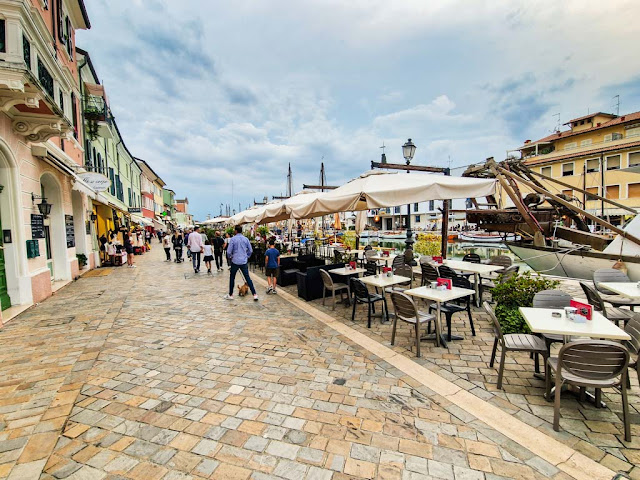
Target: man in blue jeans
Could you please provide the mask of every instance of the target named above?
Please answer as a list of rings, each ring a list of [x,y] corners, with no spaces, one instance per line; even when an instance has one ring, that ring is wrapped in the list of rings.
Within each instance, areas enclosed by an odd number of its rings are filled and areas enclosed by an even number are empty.
[[[236,274],[240,269],[253,295],[254,300],[258,302],[258,296],[249,275],[248,260],[253,251],[249,240],[243,235],[241,226],[235,226],[236,235],[229,240],[227,251],[227,255],[231,261],[231,265],[229,287],[229,292],[224,298],[228,300],[234,300],[233,294]]]

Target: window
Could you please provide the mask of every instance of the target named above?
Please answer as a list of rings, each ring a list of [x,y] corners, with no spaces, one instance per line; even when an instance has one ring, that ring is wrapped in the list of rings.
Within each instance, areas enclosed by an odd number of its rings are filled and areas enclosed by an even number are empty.
[[[607,157],[606,160],[606,169],[609,170],[616,170],[620,169],[620,155],[616,155],[616,156]]]
[[[131,188],[128,188],[128,204],[131,208],[132,205],[133,207],[132,202]]]
[[[629,153],[629,159],[628,157],[629,163],[629,167],[634,166],[640,165],[640,152],[631,152],[633,153]]]
[[[73,54],[72,33],[72,29],[70,20],[68,16],[65,19],[65,33],[67,53],[69,54],[69,57],[73,59]]]
[[[580,146],[587,146],[592,144],[592,139],[585,139],[587,140],[583,140],[580,142]]]
[[[618,185],[611,185],[606,187],[606,198],[609,199],[616,199],[620,198],[619,196],[620,190],[620,186]]]
[[[54,95],[54,85],[53,78],[40,59],[38,57],[38,78],[40,82],[46,93],[48,93],[51,98],[55,98]]]
[[[619,140],[623,138],[622,134],[620,133],[614,133],[610,134],[604,135],[604,142],[607,142]]]
[[[628,137],[640,136],[640,127],[633,127],[635,128],[631,128],[627,129],[626,134],[627,138]]]
[[[599,170],[599,159],[590,159],[586,161],[586,171],[587,173],[591,173],[598,172]]]
[[[540,173],[545,176],[550,177],[552,176],[552,167],[550,166],[545,166],[547,167],[542,167]]]
[[[420,215],[416,215],[415,218],[415,222],[418,223],[420,222]]]
[[[586,188],[587,193],[586,198],[588,201],[590,200],[594,200],[598,199],[592,195],[599,195],[599,187],[588,187],[590,188]]]
[[[115,179],[114,172],[113,168],[109,167],[109,170],[108,168],[109,175],[108,175],[111,182],[110,189],[110,193],[111,195],[115,195],[116,190],[115,185]]]
[[[4,53],[5,51],[6,53],[6,32],[5,21],[4,19],[0,19],[0,52]]]
[[[400,207],[398,206],[397,205],[394,209],[394,213],[400,213]]]
[[[574,164],[572,163],[567,163],[562,165],[562,176],[572,176],[574,173]]]
[[[64,112],[64,92],[61,90],[60,89],[59,96],[59,105],[62,111]]]
[[[71,96],[71,102],[72,118],[74,129],[74,138],[78,139],[78,129],[77,108],[75,95],[72,91]]]
[[[434,200],[430,200],[429,203],[429,211],[431,211],[435,210],[435,204]]]
[[[56,0],[56,11],[57,21],[58,37],[60,41],[64,44],[63,18],[62,13],[62,0]]]
[[[414,203],[414,212],[417,212],[419,208],[419,204],[418,203]]]
[[[31,45],[27,38],[23,35],[22,37],[23,49],[23,58],[25,62],[26,66],[28,70],[31,70]]]
[[[628,198],[636,198],[640,197],[640,183],[630,183],[632,184],[628,184]]]
[[[565,143],[564,150],[566,150],[573,149],[577,147],[577,142],[571,142],[566,144]]]

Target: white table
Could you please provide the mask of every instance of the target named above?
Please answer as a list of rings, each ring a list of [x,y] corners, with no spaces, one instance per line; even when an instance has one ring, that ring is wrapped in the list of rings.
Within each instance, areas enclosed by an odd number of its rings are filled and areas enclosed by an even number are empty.
[[[397,255],[391,255],[387,256],[379,255],[375,255],[377,256],[373,256],[369,257],[370,260],[381,261],[385,261],[385,265],[388,266],[388,262],[393,260]]]
[[[600,287],[612,291],[621,295],[628,298],[635,299],[640,299],[640,289],[637,282],[602,282],[597,284]]]
[[[498,265],[479,264],[458,260],[452,260],[446,259],[442,262],[450,268],[464,272],[469,272],[474,274],[475,289],[476,297],[476,306],[480,307],[481,301],[479,290],[480,280],[480,275],[492,273],[503,269],[503,267]]]
[[[383,300],[387,317],[387,321],[389,321],[389,313],[388,311],[385,293],[385,288],[395,285],[403,283],[407,283],[411,281],[411,278],[398,275],[393,275],[389,278],[386,274],[374,275],[376,276],[371,275],[362,277],[360,280],[367,285],[382,289]],[[381,323],[383,320],[381,318]]]
[[[340,267],[342,268],[337,268],[327,271],[330,273],[343,276],[348,276],[356,274],[358,274],[366,272],[366,269],[362,268],[349,269],[345,267]]]
[[[429,288],[424,286],[408,290],[403,293],[416,297],[436,302],[437,306],[436,327],[436,344],[438,347],[441,341],[445,348],[447,345],[446,339],[442,338],[440,321],[441,307],[441,303],[465,297],[474,294],[473,290],[457,287],[453,287],[449,290],[441,290]]]
[[[532,332],[538,333],[563,335],[566,344],[572,336],[579,336],[593,338],[601,338],[615,340],[629,340],[630,336],[623,330],[618,327],[599,312],[594,311],[592,315],[592,320],[585,323],[577,323],[568,319],[564,313],[564,309],[553,309],[526,307],[518,307],[522,315]],[[562,317],[556,318],[551,315],[555,312],[560,312]]]

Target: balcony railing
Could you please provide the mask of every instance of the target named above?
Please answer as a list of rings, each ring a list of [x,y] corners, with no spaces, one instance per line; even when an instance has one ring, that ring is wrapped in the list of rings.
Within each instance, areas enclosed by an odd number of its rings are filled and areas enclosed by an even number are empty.
[[[106,121],[107,117],[107,105],[103,97],[99,96],[91,95],[87,95],[85,98],[84,113],[85,118],[90,120],[101,121]]]

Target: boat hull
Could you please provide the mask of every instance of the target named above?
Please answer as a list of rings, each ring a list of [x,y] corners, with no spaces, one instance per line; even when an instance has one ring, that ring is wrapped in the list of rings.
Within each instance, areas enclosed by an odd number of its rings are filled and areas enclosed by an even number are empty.
[[[507,241],[514,241],[518,239],[515,234],[497,235],[476,235],[468,233],[458,233],[458,240],[463,241],[471,242],[488,243],[502,243],[506,240]]]
[[[632,281],[640,281],[640,258],[636,257],[613,255],[595,251],[575,251],[567,253],[567,249],[560,250],[549,247],[537,247],[511,242],[505,242],[511,251],[534,270],[541,273],[558,276],[589,280],[593,280],[593,275],[596,270],[603,268],[611,268],[618,260],[622,260],[627,268],[627,273]]]

